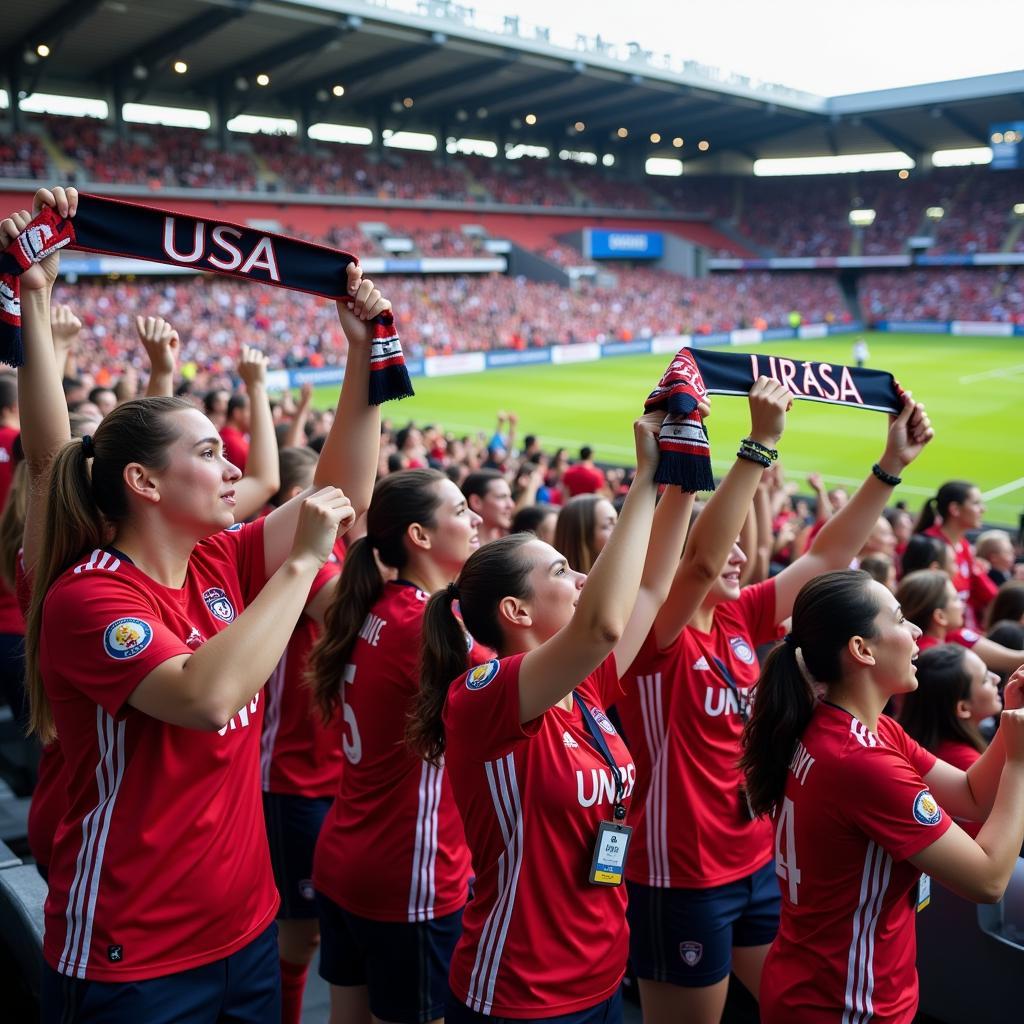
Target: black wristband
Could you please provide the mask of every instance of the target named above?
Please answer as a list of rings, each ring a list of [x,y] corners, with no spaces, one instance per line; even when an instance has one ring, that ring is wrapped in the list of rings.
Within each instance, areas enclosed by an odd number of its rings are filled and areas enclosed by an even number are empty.
[[[741,445],[737,453],[737,457],[760,465],[764,468],[769,468],[771,465],[771,460],[757,451]]]
[[[888,473],[876,462],[872,467],[872,474],[884,484],[894,487],[899,486],[902,482],[902,478]]]
[[[778,450],[766,446],[746,436],[741,442],[741,446],[746,446],[760,453],[771,460],[777,460],[779,455]]]

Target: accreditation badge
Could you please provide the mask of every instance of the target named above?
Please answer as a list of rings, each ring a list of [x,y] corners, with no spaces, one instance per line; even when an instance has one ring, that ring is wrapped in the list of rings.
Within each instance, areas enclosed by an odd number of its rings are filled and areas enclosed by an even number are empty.
[[[914,897],[914,903],[916,911],[920,912],[927,908],[930,903],[931,895],[931,880],[930,876],[926,874],[922,874],[919,879],[917,885],[911,890]]]
[[[629,826],[608,822],[600,822],[589,879],[592,884],[606,886],[618,886],[622,884],[624,876],[624,866],[633,829]]]

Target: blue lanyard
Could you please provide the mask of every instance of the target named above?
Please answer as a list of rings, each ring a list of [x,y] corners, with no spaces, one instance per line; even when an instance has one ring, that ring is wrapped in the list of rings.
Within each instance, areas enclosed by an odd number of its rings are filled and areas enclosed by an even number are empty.
[[[615,797],[614,816],[617,821],[622,821],[626,815],[623,799],[625,794],[625,786],[620,769],[616,763],[605,740],[601,730],[589,709],[574,689],[573,699],[580,712],[594,743],[611,770],[615,783]]]
[[[748,700],[741,694],[731,674],[723,661],[716,656],[712,659],[719,670],[725,682],[735,697],[742,723],[746,725],[749,720]]]

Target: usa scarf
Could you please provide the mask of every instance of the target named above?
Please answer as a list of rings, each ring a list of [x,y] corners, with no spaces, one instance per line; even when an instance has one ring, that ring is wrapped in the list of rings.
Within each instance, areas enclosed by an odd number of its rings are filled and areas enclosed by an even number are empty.
[[[62,247],[133,258],[222,274],[351,303],[353,298],[347,294],[347,266],[357,258],[346,252],[225,221],[216,221],[82,193],[75,218],[63,218],[52,208],[44,208],[0,256],[0,361],[19,367],[24,359],[21,338],[19,275]],[[379,315],[373,323],[369,400],[372,405],[414,394],[391,311]]]
[[[667,410],[659,435],[660,460],[655,482],[680,486],[687,492],[715,489],[707,431],[697,410],[698,401],[706,401],[709,395],[747,395],[759,376],[769,376],[786,386],[794,398],[860,408],[897,415],[903,408],[901,390],[888,372],[820,362],[794,360],[772,355],[684,348],[678,352],[645,403],[645,411]]]

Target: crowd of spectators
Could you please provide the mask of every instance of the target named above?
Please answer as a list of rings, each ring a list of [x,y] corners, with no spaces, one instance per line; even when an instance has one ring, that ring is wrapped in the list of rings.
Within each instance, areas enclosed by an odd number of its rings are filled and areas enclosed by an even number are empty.
[[[404,348],[412,356],[642,338],[661,334],[706,333],[737,328],[785,326],[795,312],[806,322],[841,322],[850,318],[834,280],[826,275],[743,273],[691,280],[657,270],[606,267],[601,284],[583,281],[577,290],[500,275],[383,278],[395,305]],[[182,365],[190,376],[215,377],[234,361],[243,342],[266,350],[273,366],[320,366],[344,360],[344,343],[332,305],[311,297],[218,278],[67,283],[58,287],[59,300],[73,306],[85,325],[79,358],[82,369],[103,380],[134,358],[133,327],[135,314],[172,317],[181,334]]]
[[[1018,269],[982,268],[939,268],[908,271],[871,272],[861,279],[859,295],[862,314],[869,323],[884,320],[950,320],[1001,321],[1024,325],[1024,272]]]

